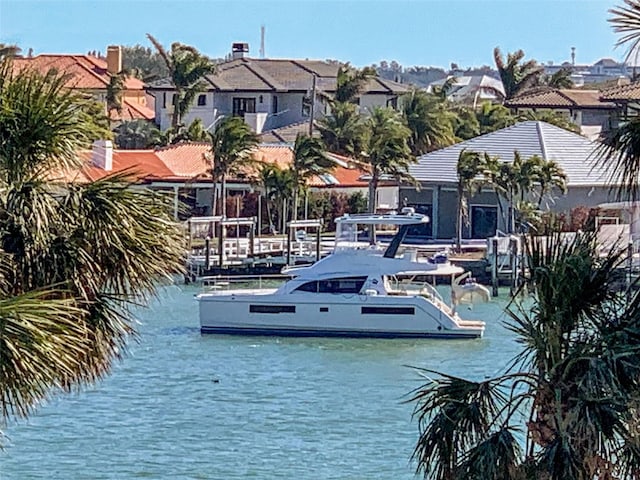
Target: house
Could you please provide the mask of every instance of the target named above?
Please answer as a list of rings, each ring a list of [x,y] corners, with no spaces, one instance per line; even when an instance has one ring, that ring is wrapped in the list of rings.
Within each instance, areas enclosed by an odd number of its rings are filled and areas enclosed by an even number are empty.
[[[610,88],[602,91],[600,96],[601,100],[616,104],[620,111],[621,118],[637,116],[640,111],[640,82],[634,82]]]
[[[462,76],[456,77],[450,76],[445,79],[438,80],[430,83],[426,90],[430,92],[442,87],[445,83],[451,79],[455,79],[455,82],[447,93],[447,98],[452,101],[459,102],[464,102],[475,105],[486,101],[493,102],[500,102],[504,99],[505,95],[504,87],[501,81],[489,75],[474,75],[470,76]]]
[[[550,62],[544,66],[544,70],[547,75],[552,75],[563,69],[571,71],[571,78],[577,86],[614,80],[621,78],[628,78],[631,74],[631,68],[626,62],[619,62],[610,58],[603,58],[597,61],[593,64],[575,64],[575,52],[572,52],[572,61],[567,61],[557,64]]]
[[[122,71],[122,52],[120,46],[108,46],[106,58],[91,55],[75,54],[43,54],[35,56],[18,56],[13,59],[13,66],[14,70],[32,69],[44,74],[53,69],[59,73],[68,75],[66,86],[72,89],[91,94],[98,101],[106,104],[107,88],[110,83],[111,76],[117,74]],[[122,110],[120,114],[114,111],[112,115],[112,120],[125,120],[142,119],[150,121],[154,119],[153,105],[150,106],[145,90],[145,84],[137,78],[128,76],[124,81],[124,88],[122,94]]]
[[[173,145],[154,150],[115,150],[110,140],[94,142],[93,149],[82,153],[84,164],[78,171],[53,173],[52,177],[80,183],[89,183],[119,172],[128,172],[134,179],[136,185],[170,193],[174,197],[175,218],[179,216],[180,202],[186,203],[192,211],[201,214],[210,214],[214,187],[210,173],[211,161],[208,156],[211,146],[207,143],[196,142]],[[313,178],[309,181],[311,189],[317,191],[330,190],[348,193],[362,191],[366,194],[368,183],[360,179],[364,173],[344,161],[344,157],[335,156],[336,167],[331,173]],[[288,168],[293,160],[292,146],[285,144],[260,144],[252,155],[257,164],[274,164],[283,169]],[[241,174],[227,180],[226,187],[229,195],[243,195],[254,190],[256,167],[249,166]],[[383,200],[390,194],[380,194],[379,198]],[[397,192],[397,186],[391,186],[391,191]]]
[[[534,112],[547,110],[559,113],[580,127],[581,133],[591,139],[597,139],[601,132],[610,130],[616,126],[621,108],[612,101],[602,99],[601,91],[595,90],[571,89],[541,89],[543,90],[532,91],[505,101],[504,105],[508,107],[516,114],[528,111]]]
[[[400,195],[407,205],[415,207],[417,211],[428,214],[432,218],[431,229],[427,236],[436,239],[453,239],[456,234],[457,202],[457,163],[460,153],[464,150],[485,153],[497,157],[504,162],[512,162],[516,149],[524,159],[534,155],[557,162],[567,177],[567,195],[556,195],[548,206],[555,212],[567,212],[578,206],[595,207],[599,204],[612,201],[613,195],[609,187],[609,172],[600,165],[596,152],[597,144],[582,136],[540,121],[525,121],[509,127],[493,132],[420,156],[417,164],[411,166],[409,171],[420,183],[422,188],[418,191],[411,187],[401,188]],[[469,200],[469,211],[470,225],[464,227],[463,238],[485,238],[495,235],[498,230],[506,231],[506,219],[500,215],[497,195],[492,188],[487,187]]]
[[[217,66],[217,72],[204,78],[206,88],[195,100],[194,104],[182,121],[187,125],[198,118],[210,129],[220,117],[233,115],[243,117],[256,133],[260,133],[304,122],[310,122],[312,111],[315,119],[328,112],[323,95],[330,95],[335,92],[339,63],[314,60],[266,59],[249,58],[244,55],[248,52],[247,44],[233,44],[233,59]],[[360,109],[366,109],[376,106],[397,106],[398,98],[408,91],[408,86],[380,78],[371,78],[367,84],[360,98]],[[147,87],[147,91],[155,97],[155,110],[156,122],[163,131],[170,127],[173,110],[173,96],[176,91],[168,79]]]

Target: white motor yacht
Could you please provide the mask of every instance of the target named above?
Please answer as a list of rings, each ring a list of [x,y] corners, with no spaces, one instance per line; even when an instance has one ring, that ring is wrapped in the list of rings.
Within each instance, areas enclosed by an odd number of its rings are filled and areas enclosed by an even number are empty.
[[[198,295],[201,333],[295,336],[329,336],[397,338],[477,338],[483,335],[485,322],[460,319],[454,305],[448,306],[427,279],[437,276],[455,277],[464,270],[449,263],[446,258],[418,259],[416,250],[401,250],[401,245],[411,226],[428,222],[428,217],[414,213],[412,209],[405,209],[402,214],[368,215],[345,215],[337,219],[336,245],[333,253],[310,266],[289,268],[282,271],[291,277],[280,288],[260,291],[230,290],[225,291],[215,290]],[[397,231],[386,248],[358,241],[358,226],[367,226],[372,233],[377,225],[393,225]],[[485,288],[478,285],[479,298],[484,298]],[[467,282],[464,288],[469,292],[473,287]]]

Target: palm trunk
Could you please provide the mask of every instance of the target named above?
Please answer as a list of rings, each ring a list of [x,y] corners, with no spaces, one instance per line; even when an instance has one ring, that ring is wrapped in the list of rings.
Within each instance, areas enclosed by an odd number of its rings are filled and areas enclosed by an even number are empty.
[[[221,215],[226,218],[226,176],[224,173],[221,177],[221,190],[220,188],[221,200],[220,202],[221,206]]]
[[[212,196],[211,211],[211,215],[213,216],[217,215],[217,203],[218,205],[217,198],[218,194],[217,187],[217,179],[216,177],[212,175]]]

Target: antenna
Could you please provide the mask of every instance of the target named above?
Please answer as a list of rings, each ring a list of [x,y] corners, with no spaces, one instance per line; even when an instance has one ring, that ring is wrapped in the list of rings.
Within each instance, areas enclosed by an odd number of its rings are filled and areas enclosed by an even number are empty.
[[[260,49],[259,54],[260,58],[265,58],[265,26],[261,24],[261,38]]]
[[[575,65],[575,53],[576,47],[571,47],[571,62],[574,67]]]

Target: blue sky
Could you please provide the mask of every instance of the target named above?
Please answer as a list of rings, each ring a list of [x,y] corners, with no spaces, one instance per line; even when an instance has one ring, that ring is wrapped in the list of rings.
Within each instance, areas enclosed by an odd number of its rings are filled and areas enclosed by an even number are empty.
[[[0,43],[17,43],[25,52],[32,47],[35,53],[85,53],[91,50],[105,51],[108,44],[150,45],[144,34],[151,33],[166,46],[175,41],[190,44],[212,57],[221,57],[228,53],[232,42],[241,41],[250,43],[250,56],[258,56],[261,25],[265,25],[266,56],[272,58],[339,59],[360,67],[385,60],[395,60],[404,66],[425,65],[448,67],[452,61],[463,67],[493,64],[492,51],[496,45],[506,52],[522,48],[528,57],[543,62],[569,60],[571,46],[576,47],[576,62],[591,63],[603,57],[623,58],[625,51],[614,48],[616,37],[607,21],[609,8],[623,4],[622,0],[373,0],[224,1],[208,0],[0,0]]]

